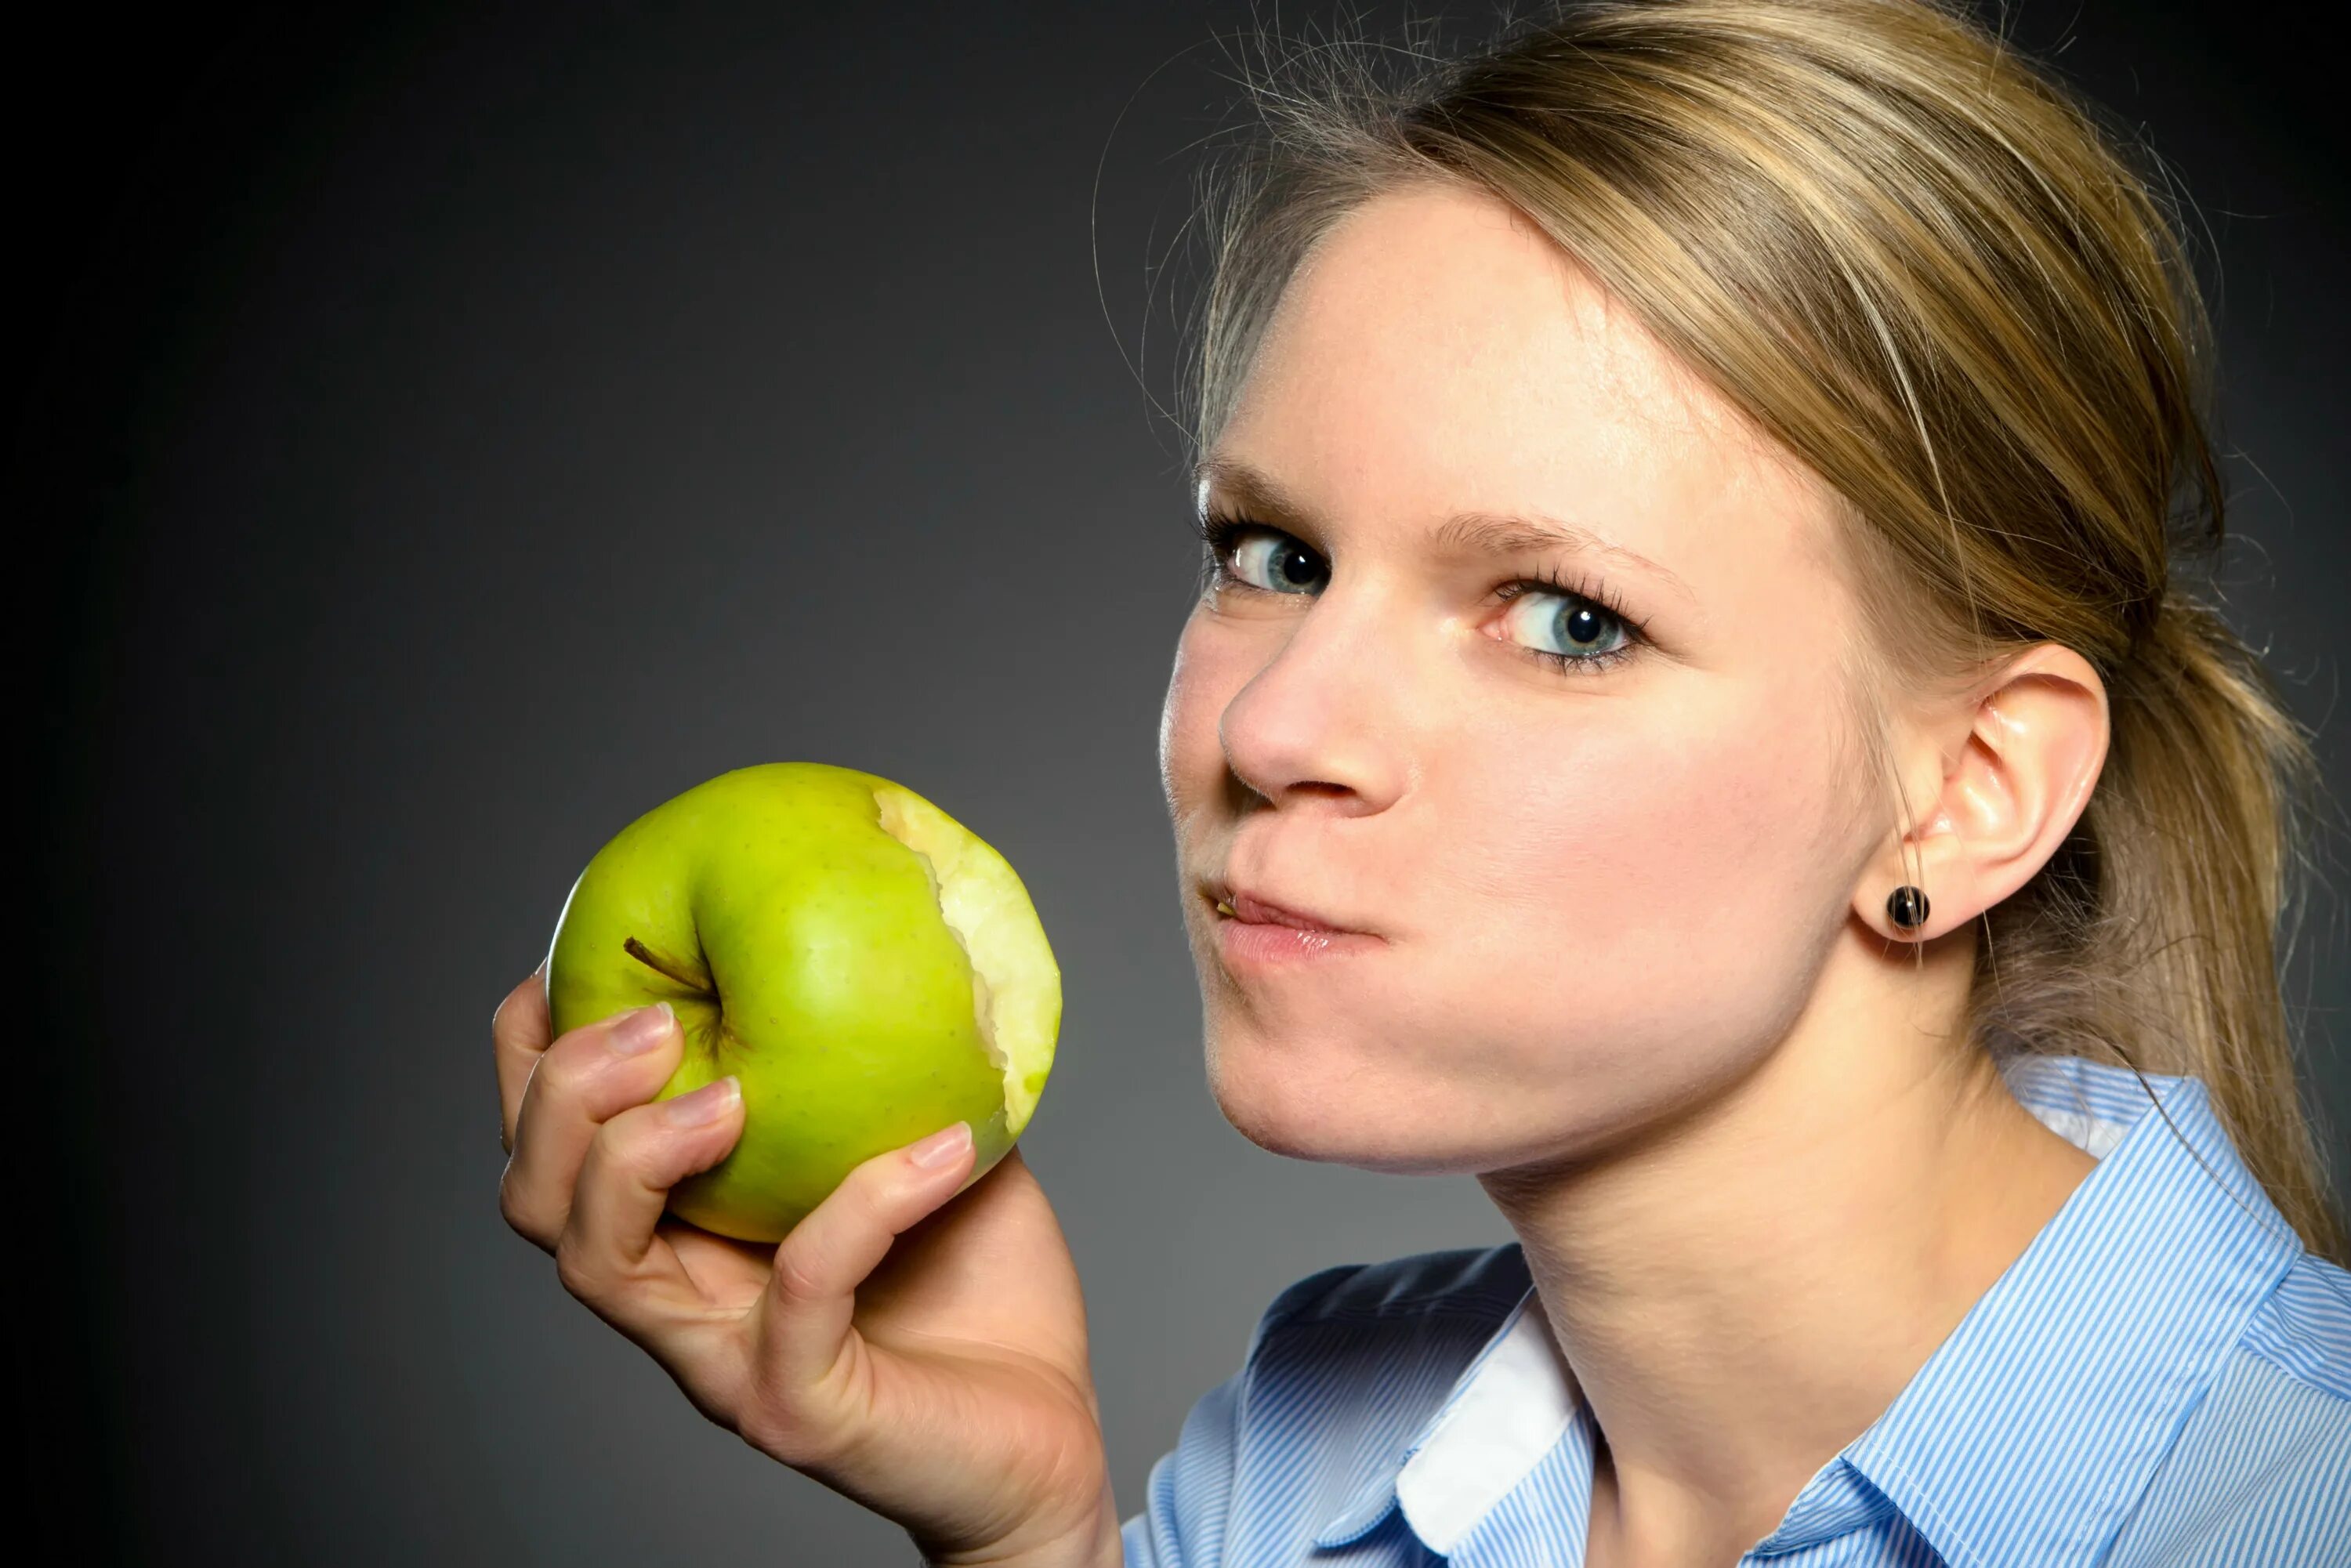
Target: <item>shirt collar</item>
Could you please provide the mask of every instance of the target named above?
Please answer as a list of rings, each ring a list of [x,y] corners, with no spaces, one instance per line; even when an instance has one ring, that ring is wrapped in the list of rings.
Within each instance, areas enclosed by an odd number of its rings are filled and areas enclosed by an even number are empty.
[[[2060,1568],[2096,1562],[2261,1304],[2302,1251],[2300,1240],[2234,1149],[2199,1080],[2149,1074],[2155,1105],[2131,1071],[2075,1058],[2025,1056],[2008,1065],[2011,1086],[2029,1110],[2092,1153],[2110,1143],[2098,1166],[1844,1457],[1890,1499],[1954,1568],[2027,1562]]]
[[[1814,1477],[1761,1549],[1779,1552],[1836,1535],[1895,1506],[1953,1568],[1988,1568],[2020,1562],[2065,1568],[2095,1563],[2258,1306],[2303,1249],[2231,1144],[2202,1083],[2192,1077],[2148,1075],[2077,1057],[2015,1055],[2001,1063],[2011,1091],[2036,1117],[2101,1162],[1872,1425]],[[1360,1450],[1353,1484],[1313,1540],[1326,1549],[1361,1538],[1397,1505],[1426,1545],[1444,1555],[1536,1470],[1582,1494],[1562,1500],[1573,1510],[1588,1504],[1593,1425],[1531,1284],[1434,1411],[1391,1413],[1403,1441]],[[1543,1467],[1564,1439],[1577,1453]]]
[[[1517,1301],[1434,1410],[1388,1408],[1380,1431],[1356,1450],[1354,1473],[1340,1494],[1344,1500],[1312,1538],[1319,1548],[1341,1547],[1366,1534],[1408,1495],[1407,1515],[1431,1547],[1444,1553],[1457,1538],[1456,1521],[1465,1531],[1555,1446],[1563,1430],[1582,1416],[1582,1405],[1528,1275],[1520,1249],[1513,1243],[1502,1250],[1521,1282]]]

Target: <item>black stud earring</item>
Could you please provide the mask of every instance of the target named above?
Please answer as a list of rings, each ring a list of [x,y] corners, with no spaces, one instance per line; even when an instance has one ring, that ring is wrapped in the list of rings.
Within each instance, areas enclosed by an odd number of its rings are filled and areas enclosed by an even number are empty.
[[[1924,890],[1914,885],[1905,884],[1895,889],[1888,898],[1886,905],[1888,916],[1895,925],[1907,931],[1913,930],[1924,925],[1928,916],[1929,902]]]

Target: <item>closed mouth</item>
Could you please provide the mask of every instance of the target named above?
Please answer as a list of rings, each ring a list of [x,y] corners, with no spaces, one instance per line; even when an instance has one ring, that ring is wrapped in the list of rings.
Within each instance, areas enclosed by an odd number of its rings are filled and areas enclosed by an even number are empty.
[[[1369,935],[1332,924],[1316,916],[1264,900],[1245,890],[1236,888],[1227,890],[1220,897],[1213,888],[1207,893],[1218,915],[1245,924],[1280,925],[1301,930],[1339,934]]]

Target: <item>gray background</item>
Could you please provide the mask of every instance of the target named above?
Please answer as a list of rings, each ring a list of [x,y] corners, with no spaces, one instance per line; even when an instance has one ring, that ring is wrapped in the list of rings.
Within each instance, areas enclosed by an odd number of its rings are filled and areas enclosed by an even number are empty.
[[[30,620],[36,1023],[19,1050],[36,1322],[20,1344],[19,1382],[49,1394],[39,1480],[95,1497],[34,1518],[86,1561],[911,1562],[899,1531],[702,1423],[652,1364],[563,1295],[547,1262],[498,1220],[488,1010],[540,955],[569,878],[622,821],[704,777],[753,760],[807,757],[877,770],[926,792],[1006,852],[1030,885],[1067,976],[1060,1061],[1023,1149],[1056,1201],[1088,1287],[1102,1405],[1122,1511],[1280,1287],[1325,1264],[1508,1239],[1474,1186],[1285,1163],[1242,1141],[1207,1098],[1154,758],[1155,715],[1195,567],[1174,441],[1121,357],[1147,342],[1144,382],[1165,392],[1170,276],[1151,272],[1185,214],[1185,144],[1217,120],[1214,33],[1246,22],[1244,4],[354,7],[330,17],[220,14],[130,37],[99,17],[23,62],[54,94],[15,110],[42,286],[23,295],[16,494],[57,563],[17,577]],[[2225,283],[2226,410],[2242,540],[2230,557],[2233,614],[2266,646],[2343,792],[2351,761],[2338,714],[2346,581],[2342,142],[2315,35],[2283,8],[2025,5],[2014,33],[2064,65],[2151,135],[2201,204]],[[2346,1121],[2344,913],[2322,893],[2292,974],[2322,1102]]]

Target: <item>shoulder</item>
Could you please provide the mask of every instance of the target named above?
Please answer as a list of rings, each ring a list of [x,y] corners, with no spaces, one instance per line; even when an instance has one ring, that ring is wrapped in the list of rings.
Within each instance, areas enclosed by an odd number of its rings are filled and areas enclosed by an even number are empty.
[[[2114,1563],[2179,1568],[2253,1562],[2294,1566],[2336,1562],[2351,1533],[2351,1272],[2305,1252],[2254,1310],[2154,1476],[2115,1549]]]
[[[2336,1404],[2351,1407],[2351,1272],[2307,1252],[2287,1272],[2251,1321],[2241,1344],[2241,1353],[2265,1362],[2288,1379],[2331,1396]]]
[[[1432,1317],[1466,1318],[1499,1324],[1523,1296],[1531,1281],[1518,1243],[1512,1242],[1484,1248],[1428,1252],[1380,1262],[1340,1265],[1306,1276],[1281,1291],[1260,1316],[1259,1338],[1295,1329],[1329,1324],[1408,1324]]]
[[[1261,1314],[1238,1377],[1239,1416],[1248,1426],[1287,1426],[1311,1412],[1318,1440],[1356,1443],[1412,1427],[1427,1416],[1502,1326],[1531,1287],[1520,1246],[1513,1242],[1494,1247],[1425,1253],[1374,1263],[1343,1265],[1305,1276],[1281,1291]]]
[[[1313,1531],[1397,1465],[1405,1441],[1424,1424],[1524,1296],[1531,1282],[1517,1242],[1322,1269],[1283,1288],[1259,1315],[1241,1366],[1194,1405],[1176,1444],[1150,1470],[1144,1511],[1126,1521],[1123,1531],[1129,1568],[1212,1568],[1228,1563],[1292,1560],[1307,1553]]]

